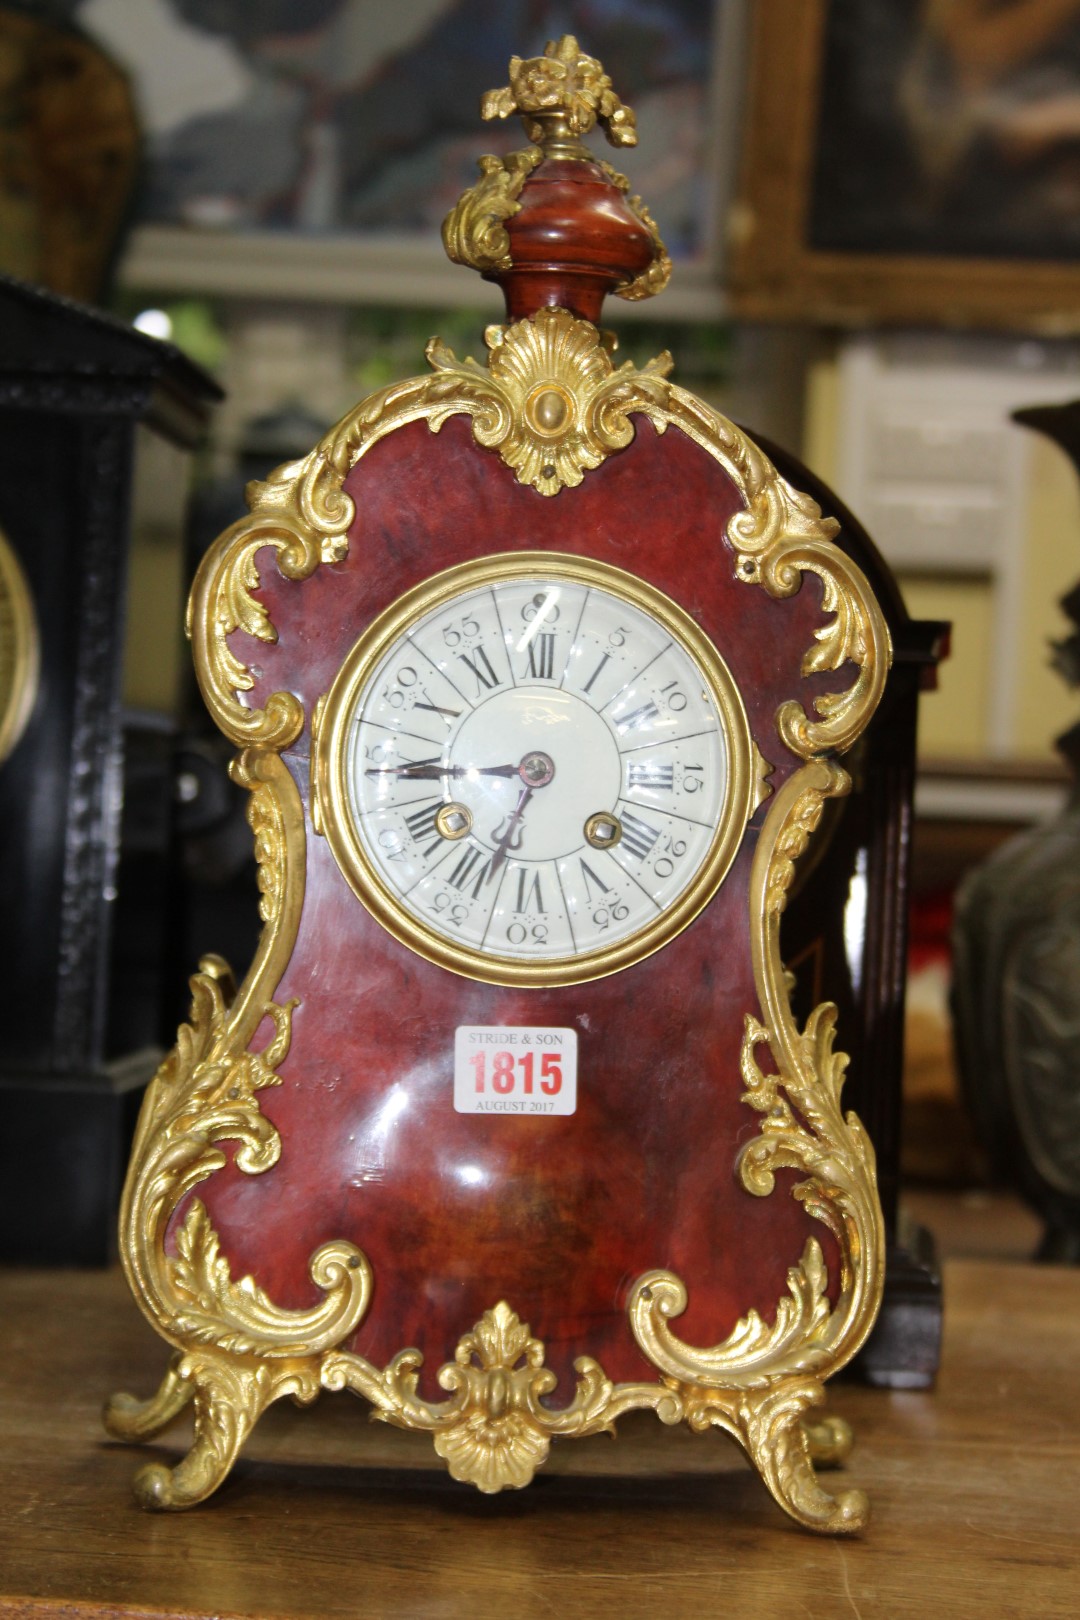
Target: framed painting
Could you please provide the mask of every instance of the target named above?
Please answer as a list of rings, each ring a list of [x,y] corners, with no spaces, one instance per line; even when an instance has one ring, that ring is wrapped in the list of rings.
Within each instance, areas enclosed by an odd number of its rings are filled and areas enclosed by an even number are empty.
[[[512,46],[531,54],[564,29],[573,29],[587,50],[601,55],[638,110],[641,143],[624,165],[634,191],[658,199],[654,214],[687,294],[704,301],[699,313],[715,316],[720,302],[715,257],[720,165],[732,142],[716,138],[716,108],[731,101],[716,78],[722,24],[741,4],[679,0],[648,6],[629,0],[400,0],[392,7],[374,7],[366,0],[237,0],[75,0],[75,17],[126,66],[135,83],[146,129],[146,176],[123,280],[143,290],[176,286],[207,293],[440,304],[488,299],[488,288],[464,289],[438,248],[438,226],[477,170],[471,127],[480,96],[501,78]],[[502,124],[488,131],[488,150],[501,157],[515,145],[514,132]]]
[[[1025,328],[1052,332],[1080,330],[1080,0],[761,0],[753,12],[744,144],[735,200],[729,214],[730,291],[735,312],[750,318],[805,319],[838,324],[890,323]]]

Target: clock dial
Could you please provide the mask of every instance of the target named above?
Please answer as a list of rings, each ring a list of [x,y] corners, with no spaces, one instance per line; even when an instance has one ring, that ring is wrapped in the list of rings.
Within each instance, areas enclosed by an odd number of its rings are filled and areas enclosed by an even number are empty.
[[[547,553],[505,556],[451,570],[395,605],[354,648],[326,703],[317,748],[319,811],[335,854],[361,899],[405,942],[456,971],[505,982],[569,982],[616,970],[663,944],[701,909],[729,865],[749,812],[749,735],[730,673],[699,628],[667,599],[617,569]]]

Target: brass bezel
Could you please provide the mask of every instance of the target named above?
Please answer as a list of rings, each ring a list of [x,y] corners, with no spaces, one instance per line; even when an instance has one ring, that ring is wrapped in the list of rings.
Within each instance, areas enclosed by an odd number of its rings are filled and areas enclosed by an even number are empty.
[[[731,866],[754,806],[753,743],[745,710],[732,674],[706,633],[670,597],[626,571],[590,558],[561,553],[524,551],[484,557],[448,568],[406,592],[374,620],[349,651],[325,699],[312,757],[322,832],[354,894],[392,937],[431,963],[463,977],[499,985],[538,988],[589,982],[625,969],[661,949],[696,918],[714,894]],[[357,834],[347,795],[346,765],[348,733],[362,689],[386,653],[420,619],[467,592],[517,579],[558,579],[606,591],[654,618],[691,658],[706,681],[723,728],[728,761],[726,792],[717,829],[694,879],[665,912],[625,939],[582,955],[528,962],[455,944],[420,922],[388,887]]]
[[[17,555],[0,529],[0,613],[9,619],[5,634],[0,644],[0,764],[10,756],[23,734],[37,695],[40,671],[39,635],[32,594]]]

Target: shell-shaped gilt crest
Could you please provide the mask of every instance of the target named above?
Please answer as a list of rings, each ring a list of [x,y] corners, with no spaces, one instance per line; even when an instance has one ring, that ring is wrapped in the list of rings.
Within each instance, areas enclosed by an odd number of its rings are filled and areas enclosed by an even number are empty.
[[[457,1345],[454,1363],[444,1368],[439,1377],[445,1387],[465,1392],[465,1412],[452,1427],[434,1435],[435,1450],[447,1461],[452,1476],[490,1494],[506,1487],[519,1488],[527,1484],[550,1450],[550,1438],[538,1416],[537,1399],[555,1383],[552,1375],[544,1369],[544,1348],[505,1301],[498,1302]]]
[[[548,318],[520,322],[505,335],[495,335],[489,369],[515,402],[515,429],[500,449],[520,481],[538,487],[550,483],[574,487],[582,481],[585,470],[600,465],[605,450],[589,432],[588,403],[612,372],[611,360],[598,342],[595,329],[583,320]]]
[[[659,400],[672,359],[665,352],[641,371],[628,362],[616,370],[595,326],[561,308],[546,308],[507,327],[490,326],[484,336],[491,352],[487,369],[470,359],[460,362],[442,343],[434,342],[428,346],[428,360],[454,383],[454,409],[462,409],[463,389],[468,391],[476,442],[496,450],[520,480],[547,496],[582,483],[585,472],[630,443],[635,433],[627,412]],[[432,426],[440,425],[434,412]]]
[[[505,1488],[520,1488],[529,1484],[537,1468],[545,1462],[550,1448],[550,1440],[528,1413],[510,1410],[495,1418],[482,1409],[475,1409],[459,1425],[434,1435],[435,1450],[447,1463],[451,1476],[460,1482],[471,1484],[486,1494],[494,1494]]]

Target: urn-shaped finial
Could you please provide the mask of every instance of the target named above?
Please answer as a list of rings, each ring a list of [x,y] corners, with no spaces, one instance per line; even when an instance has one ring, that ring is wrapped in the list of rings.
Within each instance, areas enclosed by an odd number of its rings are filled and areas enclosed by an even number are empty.
[[[634,146],[637,137],[633,112],[621,102],[599,60],[582,53],[573,35],[548,44],[542,57],[511,59],[508,85],[484,95],[481,109],[484,119],[521,115],[531,147],[502,159],[488,155],[479,160],[480,180],[462,196],[443,224],[443,240],[451,260],[471,266],[503,288],[509,319],[514,320],[557,305],[596,323],[606,293],[637,300],[663,290],[672,266],[652,218],[639,197],[629,195],[629,181],[591,153],[582,139],[599,123],[613,146]]]

